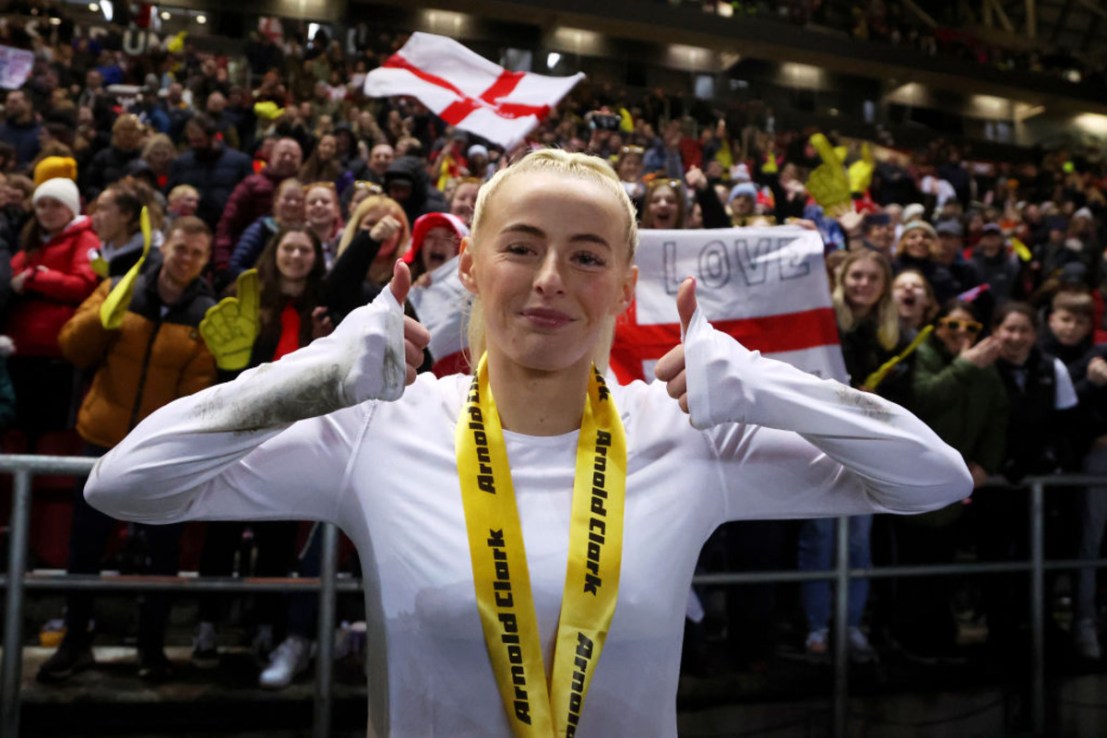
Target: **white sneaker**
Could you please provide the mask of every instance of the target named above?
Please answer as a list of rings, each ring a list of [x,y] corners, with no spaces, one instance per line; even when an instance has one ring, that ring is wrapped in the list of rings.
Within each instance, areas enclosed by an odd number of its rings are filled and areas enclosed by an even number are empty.
[[[1102,654],[1094,621],[1090,619],[1082,619],[1075,622],[1072,629],[1074,646],[1078,654],[1082,659],[1096,661],[1100,660]]]
[[[296,676],[305,671],[309,666],[314,650],[314,643],[297,635],[290,635],[277,648],[271,655],[269,666],[259,675],[259,686],[272,689],[280,689],[288,686]]]

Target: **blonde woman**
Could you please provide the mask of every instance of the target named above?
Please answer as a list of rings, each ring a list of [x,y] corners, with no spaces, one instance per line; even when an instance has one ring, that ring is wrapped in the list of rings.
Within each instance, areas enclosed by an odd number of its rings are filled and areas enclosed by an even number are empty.
[[[369,733],[380,736],[674,736],[682,630],[694,565],[705,538],[726,519],[926,511],[965,494],[971,482],[960,458],[909,413],[890,403],[762,357],[712,329],[697,307],[694,280],[683,283],[676,303],[686,338],[656,364],[656,382],[611,387],[602,378],[615,320],[634,299],[637,234],[633,207],[611,167],[596,157],[540,150],[494,176],[479,194],[471,234],[460,247],[459,280],[475,297],[470,346],[480,358],[475,376],[415,374],[430,336],[401,310],[412,281],[405,264],[395,264],[391,283],[372,304],[356,309],[329,335],[275,362],[161,410],[98,463],[85,492],[91,504],[124,518],[163,522],[193,518],[311,518],[337,523],[356,544],[365,574]]]
[[[880,252],[862,249],[850,253],[842,263],[832,295],[844,358],[851,386],[858,387],[900,348],[899,316],[891,293],[892,276],[890,264]],[[808,656],[815,661],[828,660],[830,651],[831,588],[829,580],[805,581],[801,586],[801,599],[808,625],[805,647]],[[834,546],[834,521],[826,519],[806,520],[800,530],[798,568],[809,571],[830,569],[832,565]],[[848,601],[848,652],[852,661],[861,664],[874,662],[878,657],[861,626],[869,588],[868,579],[855,579],[850,582]],[[870,538],[872,514],[849,517],[850,567],[866,568],[871,565]],[[909,395],[909,363],[904,362],[876,389],[877,393],[901,402]]]

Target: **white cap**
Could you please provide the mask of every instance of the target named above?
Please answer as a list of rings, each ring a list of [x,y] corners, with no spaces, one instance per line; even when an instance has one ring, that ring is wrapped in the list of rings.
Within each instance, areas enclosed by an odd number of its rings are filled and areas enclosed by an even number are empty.
[[[32,203],[37,204],[39,200],[45,197],[50,197],[60,202],[70,210],[74,218],[81,213],[80,196],[76,183],[70,178],[53,178],[45,181],[36,188],[32,197]]]
[[[919,203],[912,203],[904,207],[902,214],[902,221],[905,223],[917,218],[922,217],[925,211],[925,207]]]

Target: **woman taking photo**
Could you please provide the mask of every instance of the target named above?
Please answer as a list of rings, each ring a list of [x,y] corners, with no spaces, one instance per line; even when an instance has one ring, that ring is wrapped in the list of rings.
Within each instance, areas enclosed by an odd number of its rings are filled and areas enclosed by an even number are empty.
[[[995,366],[1000,346],[994,336],[978,341],[983,328],[969,303],[953,300],[940,311],[932,334],[918,347],[914,370],[912,408],[939,436],[961,454],[972,475],[974,487],[983,485],[989,476],[998,472],[1003,459],[1009,401]],[[948,577],[908,577],[898,581],[892,635],[907,657],[922,660],[942,660],[957,656],[956,646],[957,626],[952,614],[953,581]],[[897,561],[900,565],[952,564],[956,558],[957,528],[967,508],[960,500],[940,510],[918,516],[894,519]],[[900,277],[914,274],[906,271]]]
[[[353,312],[332,333],[276,363],[166,408],[100,461],[87,488],[91,503],[124,518],[152,520],[304,517],[335,522],[355,541],[365,572],[371,733],[378,735],[510,736],[561,733],[600,736],[674,735],[682,628],[694,564],[704,539],[724,519],[930,510],[966,493],[970,482],[961,460],[920,422],[899,407],[760,356],[712,329],[697,309],[693,281],[684,283],[677,302],[686,340],[657,363],[657,382],[615,388],[602,380],[613,324],[634,298],[636,230],[633,207],[609,165],[588,156],[541,150],[500,172],[480,192],[471,235],[462,246],[458,277],[475,297],[469,347],[481,358],[475,377],[414,375],[429,335],[401,313],[411,277],[402,263],[376,301]]]

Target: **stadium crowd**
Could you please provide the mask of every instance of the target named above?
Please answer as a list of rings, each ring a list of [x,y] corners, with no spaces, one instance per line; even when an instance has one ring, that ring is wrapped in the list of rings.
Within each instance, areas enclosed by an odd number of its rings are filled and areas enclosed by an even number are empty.
[[[0,418],[12,447],[32,453],[58,449],[60,438],[80,436],[74,451],[99,456],[158,406],[295,350],[328,331],[382,288],[401,258],[421,283],[458,252],[480,185],[518,153],[449,126],[413,98],[368,99],[361,91],[366,74],[403,43],[403,36],[369,34],[356,55],[320,32],[312,39],[257,32],[241,60],[202,54],[185,39],[132,57],[109,38],[90,40],[56,27],[52,38],[31,37],[9,17],[3,41],[35,51],[35,65],[24,87],[6,93],[0,130],[0,315],[8,357],[0,372]],[[584,82],[522,144],[586,152],[610,161],[639,210],[642,227],[670,229],[799,225],[821,236],[849,381],[909,407],[963,455],[980,489],[966,503],[914,518],[850,520],[853,565],[947,563],[963,556],[998,562],[1027,554],[1026,476],[1069,471],[1107,472],[1107,331],[1102,290],[1106,168],[1093,151],[1055,151],[1014,161],[968,162],[964,148],[942,140],[916,152],[818,136],[814,130],[769,131],[755,101],[717,107],[658,90],[639,97]],[[965,656],[957,621],[967,606],[987,622],[989,654],[1023,650],[1027,597],[1018,578],[991,577],[978,586],[914,579],[873,588],[859,579],[850,594],[849,652],[861,664],[895,654],[926,663],[955,663]],[[832,561],[832,521],[731,523],[711,540],[701,560],[704,570],[827,568]],[[704,608],[692,606],[686,659],[691,669],[712,639],[729,638],[737,658],[753,663],[772,655],[777,586],[730,589],[726,608],[711,591],[699,592]],[[311,662],[311,605],[269,601],[257,607],[255,646],[270,659],[259,677],[264,686],[284,687]],[[1050,496],[1048,523],[1052,556],[1097,558],[1107,522],[1107,488]],[[92,664],[92,602],[75,592],[67,599],[64,639],[38,677],[55,683]],[[317,572],[317,551],[297,558],[297,525],[267,522],[250,526],[258,576]],[[1072,593],[1071,645],[1082,659],[1099,660],[1097,577],[1090,568],[1055,581],[1054,593]],[[66,566],[71,573],[100,571],[114,523],[89,507],[77,489]],[[158,681],[173,673],[163,649],[169,600],[147,596],[139,621],[140,675]],[[817,661],[829,655],[830,584],[810,583],[799,588],[804,652]],[[202,324],[227,294],[257,305],[257,336],[243,347]],[[242,525],[207,525],[200,573],[229,574],[243,539]],[[140,566],[150,573],[177,574],[181,529],[135,527],[146,548]],[[217,664],[218,601],[201,603],[194,660]],[[985,486],[999,476],[1012,487]]]

